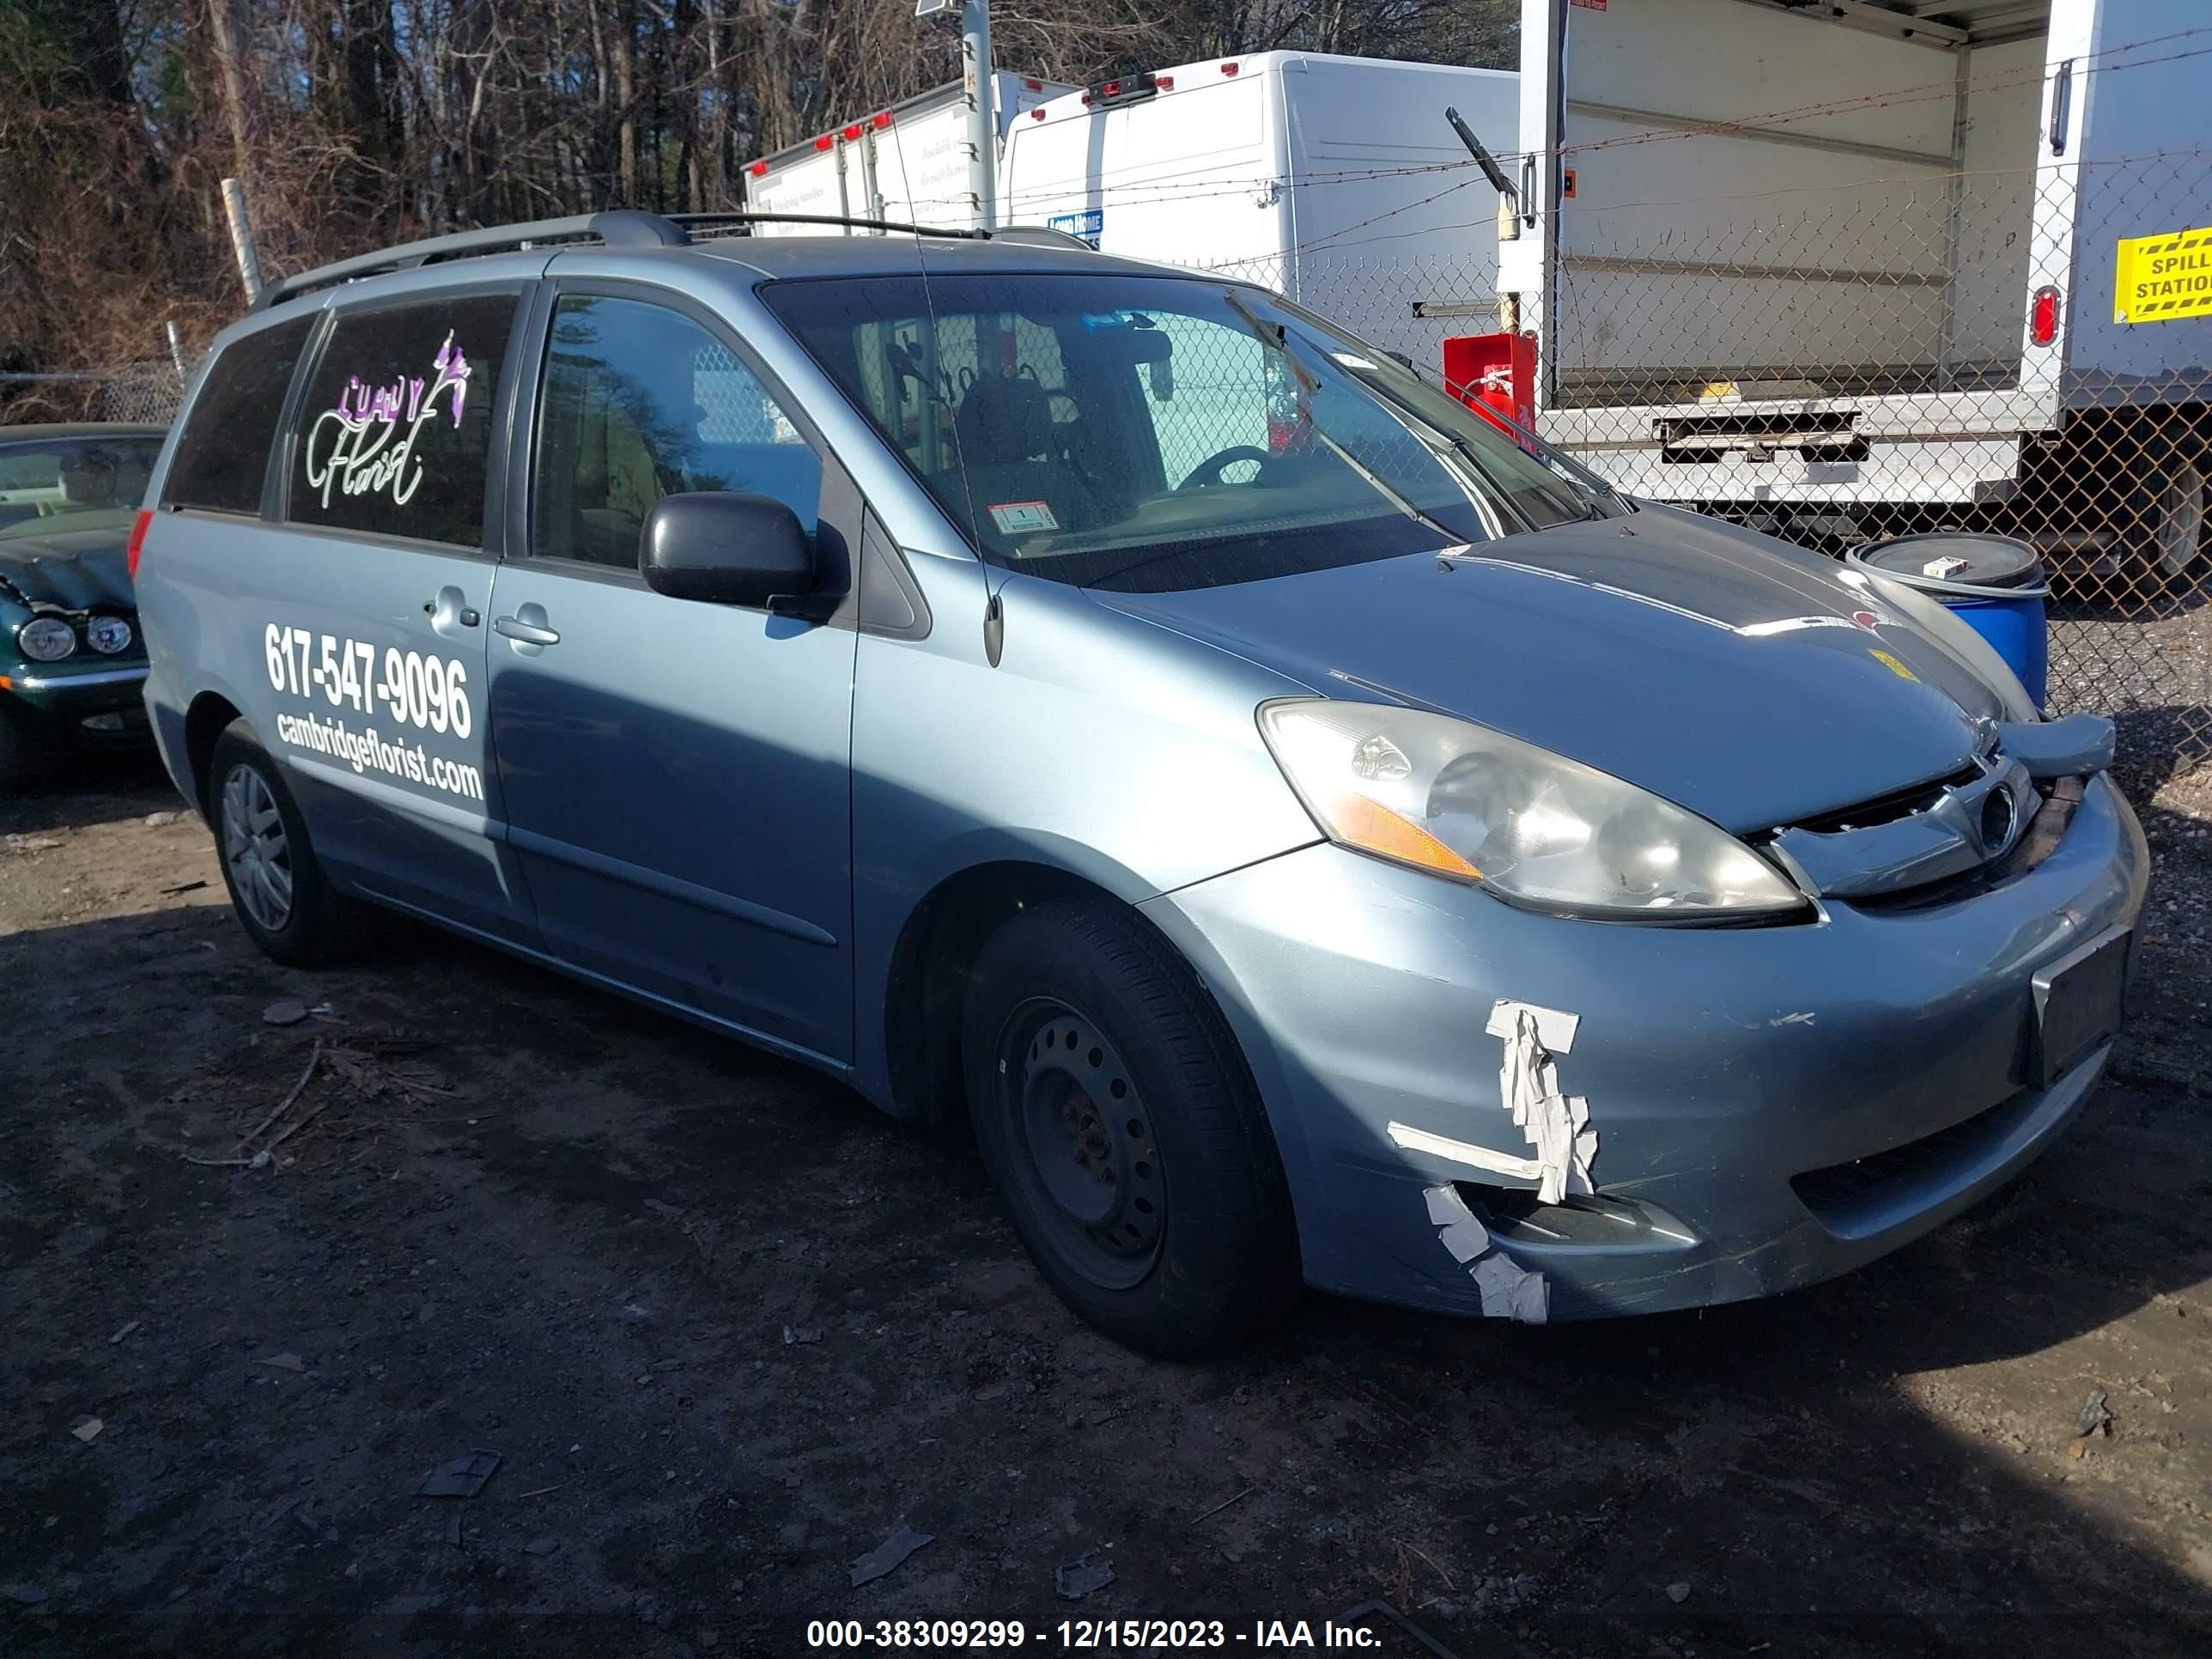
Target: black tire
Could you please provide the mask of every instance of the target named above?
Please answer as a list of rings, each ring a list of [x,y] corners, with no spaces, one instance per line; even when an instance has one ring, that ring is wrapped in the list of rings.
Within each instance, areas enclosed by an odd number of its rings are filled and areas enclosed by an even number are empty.
[[[1144,923],[1106,901],[1067,900],[1024,910],[987,941],[972,971],[963,1015],[963,1050],[970,1111],[981,1153],[1020,1236],[1051,1286],[1079,1316],[1129,1347],[1164,1358],[1189,1358],[1231,1347],[1298,1291],[1296,1231],[1279,1158],[1249,1077],[1225,1023],[1187,967]]]
[[[37,779],[43,758],[20,717],[0,698],[0,796],[15,793]]]
[[[2206,477],[2203,469],[2193,459],[2178,454],[2151,477],[2144,495],[2142,542],[2133,560],[2134,572],[2149,593],[2185,584],[2203,557],[2208,522]]]
[[[243,719],[233,721],[216,740],[205,782],[204,811],[216,837],[224,879],[239,923],[263,953],[289,967],[318,967],[339,962],[358,951],[374,931],[374,912],[360,902],[343,895],[328,881],[314,856],[305,823],[276,766]],[[280,861],[285,880],[281,916],[264,900],[272,891],[254,872],[257,865],[271,872]],[[273,827],[262,810],[263,802],[276,814]],[[279,851],[277,840],[268,833],[272,827],[282,834]]]

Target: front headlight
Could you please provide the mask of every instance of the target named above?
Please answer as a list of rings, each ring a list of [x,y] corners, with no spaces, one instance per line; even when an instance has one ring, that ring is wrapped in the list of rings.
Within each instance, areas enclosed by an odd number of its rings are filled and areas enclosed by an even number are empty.
[[[17,631],[17,643],[26,659],[43,662],[57,661],[70,655],[76,647],[76,635],[66,622],[52,617],[40,617],[27,623]]]
[[[1573,915],[1661,921],[1705,917],[1741,919],[1801,908],[1806,896],[1751,849],[1705,819],[1613,776],[1497,732],[1440,714],[1386,706],[1314,698],[1269,702],[1258,711],[1261,733],[1289,781],[1326,832],[1340,844],[1463,881],[1479,883],[1517,902]]]
[[[95,652],[104,654],[116,654],[128,648],[135,636],[130,622],[123,617],[109,615],[102,615],[91,619],[87,627],[87,639]]]

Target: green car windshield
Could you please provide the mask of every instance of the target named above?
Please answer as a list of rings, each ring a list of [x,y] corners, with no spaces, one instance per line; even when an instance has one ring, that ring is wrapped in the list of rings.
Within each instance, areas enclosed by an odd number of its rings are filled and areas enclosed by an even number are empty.
[[[1051,580],[1124,591],[1164,591],[1221,585],[1475,543],[1628,509],[1604,485],[1524,434],[1510,435],[1378,352],[1261,289],[1192,277],[1072,273],[799,280],[764,287],[763,300],[895,447],[987,560]]]
[[[18,539],[56,531],[127,528],[140,503],[163,441],[158,434],[127,436],[92,435],[9,442],[0,435],[0,540]]]

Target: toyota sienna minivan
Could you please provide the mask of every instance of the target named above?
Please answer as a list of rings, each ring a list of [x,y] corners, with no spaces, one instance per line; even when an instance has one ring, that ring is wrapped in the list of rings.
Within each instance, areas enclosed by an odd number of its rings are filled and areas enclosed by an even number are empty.
[[[1038,1269],[1083,1318],[1148,1352],[1191,1355],[1233,1342],[1304,1285],[1428,1309],[1537,1322],[1708,1304],[1804,1286],[1895,1249],[2009,1181],[2083,1110],[2111,1053],[2148,863],[2099,718],[2045,721],[2000,659],[1956,619],[1888,578],[1611,489],[1322,319],[1253,285],[1106,258],[1038,233],[746,236],[742,223],[617,213],[416,242],[283,282],[219,339],[160,460],[131,549],[151,667],[145,698],[170,774],[211,825],[240,925],[280,963],[331,961],[382,911],[405,912],[827,1070],[902,1118],[966,1122]]]

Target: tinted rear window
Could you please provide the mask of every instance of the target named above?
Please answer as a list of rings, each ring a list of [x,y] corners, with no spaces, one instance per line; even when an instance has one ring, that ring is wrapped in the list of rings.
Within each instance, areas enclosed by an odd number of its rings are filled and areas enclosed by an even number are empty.
[[[290,381],[314,319],[308,315],[246,337],[223,349],[189,415],[165,483],[164,505],[258,514],[267,462]]]
[[[517,303],[514,294],[478,294],[379,306],[340,313],[307,385],[288,493],[287,518],[299,524],[475,548],[482,545],[494,407]]]

